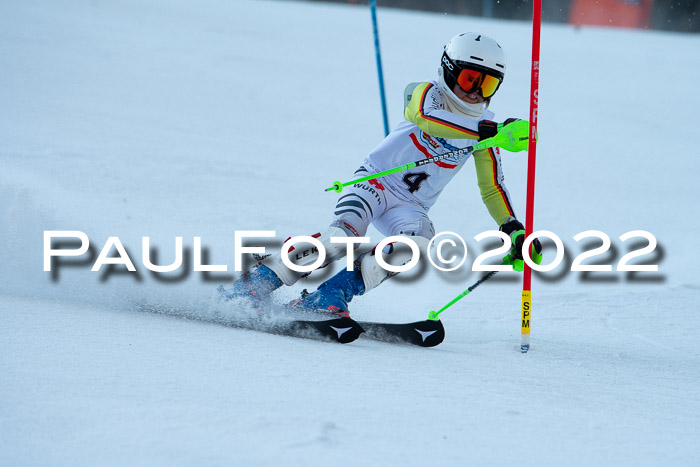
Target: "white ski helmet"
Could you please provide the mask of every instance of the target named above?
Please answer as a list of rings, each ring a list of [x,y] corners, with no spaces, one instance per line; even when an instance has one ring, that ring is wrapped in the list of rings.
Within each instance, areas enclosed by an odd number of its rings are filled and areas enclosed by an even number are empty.
[[[493,39],[482,34],[469,32],[454,36],[445,46],[441,61],[441,66],[438,72],[439,77],[438,82],[440,88],[445,96],[448,109],[453,112],[463,114],[473,118],[480,118],[490,102],[491,98],[498,89],[504,78],[506,69],[506,61],[504,52],[498,43]],[[459,85],[465,92],[479,91],[485,101],[477,104],[470,104],[459,99],[453,92],[455,85]]]

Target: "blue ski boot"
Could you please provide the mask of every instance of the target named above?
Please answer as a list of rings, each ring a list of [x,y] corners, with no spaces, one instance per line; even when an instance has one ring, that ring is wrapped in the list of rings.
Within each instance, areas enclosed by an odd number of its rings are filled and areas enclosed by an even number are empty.
[[[283,285],[283,283],[273,271],[263,264],[258,264],[255,268],[250,271],[245,273],[237,280],[233,283],[232,287],[226,289],[220,285],[218,289],[221,299],[228,301],[237,298],[246,298],[256,303],[266,298],[271,293]]]
[[[349,317],[348,304],[355,295],[364,295],[365,289],[361,273],[358,269],[351,271],[344,269],[330,279],[320,285],[316,291],[309,293],[305,290],[302,293],[302,297],[290,303],[291,307],[299,307],[307,310],[329,312],[334,315],[340,317]]]

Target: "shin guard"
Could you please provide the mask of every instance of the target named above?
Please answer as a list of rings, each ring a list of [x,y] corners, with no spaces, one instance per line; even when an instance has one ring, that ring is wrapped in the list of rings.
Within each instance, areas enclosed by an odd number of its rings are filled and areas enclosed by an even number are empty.
[[[326,253],[326,258],[324,264],[318,268],[324,267],[328,264],[341,257],[345,256],[346,250],[345,244],[339,243],[331,243],[331,238],[336,237],[348,237],[347,233],[342,229],[333,226],[324,232],[311,235],[322,243]],[[288,268],[282,260],[280,252],[265,259],[262,263],[272,270],[282,281],[287,286],[292,285],[301,278],[309,274],[308,272],[299,272]],[[319,250],[314,246],[307,243],[298,243],[289,251],[288,256],[289,261],[300,266],[307,266],[313,264],[319,257]]]
[[[409,246],[400,242],[385,245],[382,252],[377,251],[376,247],[372,251],[365,254],[359,258],[360,268],[364,282],[365,292],[377,286],[387,279],[399,273],[391,272],[383,268],[377,261],[377,255],[381,253],[385,262],[393,266],[399,266],[407,264],[413,257],[414,253]],[[429,239],[418,236],[405,237],[414,241],[417,245],[421,256],[425,256]]]

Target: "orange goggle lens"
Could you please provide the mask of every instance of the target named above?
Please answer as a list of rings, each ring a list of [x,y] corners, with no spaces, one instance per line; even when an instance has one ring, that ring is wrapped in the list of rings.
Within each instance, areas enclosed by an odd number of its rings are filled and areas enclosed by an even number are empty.
[[[501,81],[499,78],[480,71],[466,69],[462,69],[457,79],[458,85],[467,93],[473,92],[478,89],[481,90],[482,98],[490,98],[496,91]]]

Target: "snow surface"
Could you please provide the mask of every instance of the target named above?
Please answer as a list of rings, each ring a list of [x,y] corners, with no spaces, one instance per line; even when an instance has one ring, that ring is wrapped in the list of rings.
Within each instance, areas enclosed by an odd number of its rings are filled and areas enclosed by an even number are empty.
[[[411,465],[700,465],[700,372],[696,233],[700,230],[696,196],[700,163],[692,146],[697,128],[700,37],[668,33],[543,25],[536,226],[561,236],[568,254],[564,266],[533,281],[533,347],[526,356],[519,352],[520,281],[515,273],[490,281],[443,315],[448,337],[438,348],[422,349],[363,340],[344,346],[230,328],[217,322],[243,312],[214,303],[216,285],[231,282],[223,273],[191,273],[169,282],[151,275],[141,264],[141,237],[149,235],[163,265],[172,261],[176,235],[191,249],[194,236],[201,236],[212,264],[234,264],[234,230],[276,230],[279,237],[317,232],[327,225],[336,197],[321,190],[351,173],[383,136],[368,8],[299,2],[69,1],[1,1],[0,7],[0,465]],[[530,50],[529,24],[383,9],[378,10],[390,123],[398,123],[405,84],[434,78],[443,43],[457,32],[476,29],[498,38],[508,55],[508,75],[492,106],[500,118],[527,117]],[[450,300],[480,276],[466,267],[455,273],[400,276],[352,302],[353,316],[361,320],[414,321]],[[97,254],[110,236],[121,238],[140,274],[91,272],[88,259],[53,274],[41,270],[44,230],[86,231]],[[641,228],[657,236],[659,248],[638,262],[659,262],[659,273],[572,273],[567,268],[582,248],[571,238],[590,228],[607,232],[617,251],[599,258],[613,266],[629,248],[617,236]],[[477,252],[473,236],[494,226],[479,198],[474,173],[466,168],[430,212],[437,229],[459,232]],[[506,179],[519,215],[524,218],[526,154],[503,154]],[[331,269],[275,296],[281,302],[328,277]]]

